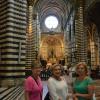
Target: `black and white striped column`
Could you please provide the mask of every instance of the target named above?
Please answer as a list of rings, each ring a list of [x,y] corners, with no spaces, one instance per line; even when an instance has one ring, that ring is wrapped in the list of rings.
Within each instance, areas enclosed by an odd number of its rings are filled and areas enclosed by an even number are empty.
[[[77,49],[76,47],[77,53],[77,58],[79,62],[87,62],[87,44],[86,46],[87,40],[86,42],[87,36],[84,30],[84,24],[83,19],[84,21],[83,17],[84,11],[84,5],[83,0],[79,0],[79,2],[78,0],[79,6],[77,10],[77,13],[75,21],[75,34]]]
[[[21,81],[25,75],[24,71],[23,71],[25,68],[25,51],[26,29],[26,14],[27,4],[26,0],[0,0],[0,85],[13,85],[21,82]]]

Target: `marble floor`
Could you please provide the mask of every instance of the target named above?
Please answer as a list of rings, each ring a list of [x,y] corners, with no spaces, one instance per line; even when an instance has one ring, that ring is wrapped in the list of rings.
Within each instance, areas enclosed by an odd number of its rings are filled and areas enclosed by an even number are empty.
[[[46,81],[42,81],[43,83],[43,95],[42,100],[44,100],[44,98],[46,95],[48,91],[47,84],[47,82]],[[25,100],[25,98],[24,94],[23,94],[20,99],[17,100]]]
[[[0,100],[25,100],[25,96],[23,86],[17,86],[15,87],[9,87],[11,88],[5,87],[0,87]],[[42,100],[44,100],[44,98],[46,95],[48,91],[47,84],[47,82],[46,81],[42,81],[43,83],[43,96]]]
[[[0,100],[25,100],[25,96],[23,86],[15,86],[13,87],[8,87],[10,88],[6,87],[0,87]],[[96,100],[100,100],[100,80],[95,80],[95,90]],[[43,96],[42,100],[44,100],[44,98],[46,95],[48,91],[47,85],[47,81],[42,81],[43,83]]]

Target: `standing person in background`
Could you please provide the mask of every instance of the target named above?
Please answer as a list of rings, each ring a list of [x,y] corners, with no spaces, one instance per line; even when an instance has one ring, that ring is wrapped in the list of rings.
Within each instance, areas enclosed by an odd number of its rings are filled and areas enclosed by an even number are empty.
[[[65,80],[63,76],[61,76],[61,65],[59,64],[55,64],[52,66],[51,73],[52,71],[52,76],[49,78],[47,83],[48,89],[50,96],[50,100],[67,100],[68,94],[68,87]]]
[[[77,77],[73,84],[74,95],[73,93],[74,100],[92,100],[93,94],[94,93],[94,89],[93,80],[87,75],[88,71],[87,67],[85,63],[81,62],[82,63],[77,64],[76,69]]]
[[[71,93],[72,93],[72,82],[73,84],[72,78],[69,74],[69,70],[67,70],[69,69],[65,70],[65,74],[64,75],[66,82],[68,86],[68,92]]]
[[[42,82],[39,76],[41,71],[41,67],[39,63],[38,62],[34,62],[31,67],[32,75],[28,77],[25,81],[25,86],[24,84],[25,92],[25,100],[42,100],[43,87]]]

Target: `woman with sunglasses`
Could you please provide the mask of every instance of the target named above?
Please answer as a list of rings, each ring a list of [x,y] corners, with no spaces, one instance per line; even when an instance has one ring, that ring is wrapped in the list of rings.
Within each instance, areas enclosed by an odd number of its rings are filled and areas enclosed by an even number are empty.
[[[74,100],[92,100],[93,94],[94,93],[94,89],[93,80],[87,75],[88,71],[87,67],[85,63],[81,62],[82,63],[77,64],[76,69],[77,77],[73,84],[74,95],[73,93]]]

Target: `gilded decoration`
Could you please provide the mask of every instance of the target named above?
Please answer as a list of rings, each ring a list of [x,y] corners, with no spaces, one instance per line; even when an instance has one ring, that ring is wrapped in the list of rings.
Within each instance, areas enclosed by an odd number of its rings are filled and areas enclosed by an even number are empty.
[[[50,35],[49,36],[47,35],[43,36],[42,37],[42,41],[41,39],[42,43],[41,41],[40,54],[40,56],[44,59],[48,61],[53,63],[58,61],[64,57],[64,49],[63,36],[61,35],[52,35],[54,36]]]

